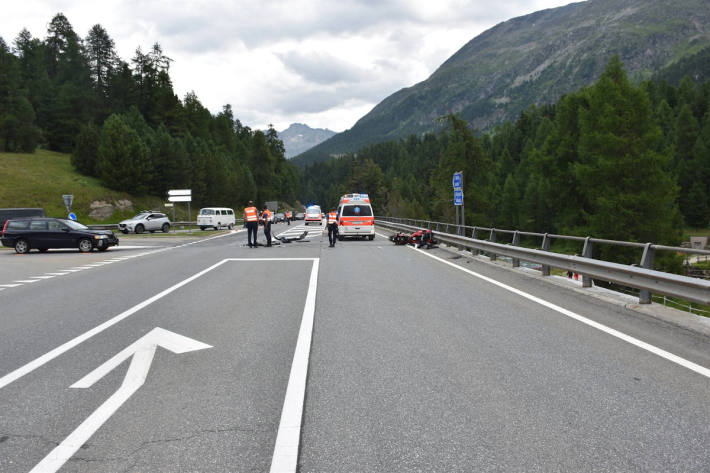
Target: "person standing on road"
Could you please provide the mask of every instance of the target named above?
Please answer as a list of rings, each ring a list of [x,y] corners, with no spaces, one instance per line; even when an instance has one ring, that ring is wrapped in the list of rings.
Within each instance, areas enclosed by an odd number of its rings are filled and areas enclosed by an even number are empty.
[[[291,211],[286,211],[285,216],[285,218],[288,226],[289,225],[290,227],[291,218],[292,216]]]
[[[327,215],[326,227],[328,231],[329,246],[334,248],[338,235],[337,213],[335,209],[331,209]]]
[[[258,217],[258,209],[254,206],[253,201],[249,201],[248,207],[244,208],[244,214],[243,218],[248,231],[248,246],[251,248],[257,248]]]
[[[267,248],[272,246],[271,241],[271,228],[272,214],[270,210],[265,206],[263,211],[261,217],[264,227],[264,236],[265,234],[267,245],[266,243]]]

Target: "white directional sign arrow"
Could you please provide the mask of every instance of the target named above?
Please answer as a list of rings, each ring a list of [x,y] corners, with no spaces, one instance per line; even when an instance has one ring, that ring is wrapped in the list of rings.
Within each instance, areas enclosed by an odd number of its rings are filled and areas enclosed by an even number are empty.
[[[53,473],[59,470],[66,462],[113,414],[126,401],[144,384],[152,362],[157,345],[177,354],[209,348],[212,346],[157,327],[120,352],[70,387],[75,388],[88,388],[114,369],[131,356],[132,358],[130,365],[120,388],[39,463],[29,473]]]

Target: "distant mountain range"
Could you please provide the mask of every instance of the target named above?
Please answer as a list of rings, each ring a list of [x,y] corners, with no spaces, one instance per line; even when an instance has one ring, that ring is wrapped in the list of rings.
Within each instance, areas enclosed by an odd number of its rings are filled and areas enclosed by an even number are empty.
[[[304,124],[298,123],[293,123],[285,130],[278,132],[279,138],[283,141],[285,148],[285,158],[291,158],[317,145],[335,135],[336,132],[326,129],[314,129]]]
[[[478,130],[487,130],[504,121],[516,119],[520,112],[533,104],[555,103],[563,94],[575,91],[595,81],[613,55],[618,55],[632,79],[641,80],[673,67],[710,46],[710,2],[706,0],[590,0],[558,8],[545,10],[504,22],[475,37],[439,67],[427,80],[392,94],[359,120],[350,130],[340,133],[297,157],[294,161],[302,165],[326,159],[331,155],[355,151],[368,144],[400,138],[438,129],[437,119],[449,113],[458,113]],[[675,66],[674,75],[682,72]]]

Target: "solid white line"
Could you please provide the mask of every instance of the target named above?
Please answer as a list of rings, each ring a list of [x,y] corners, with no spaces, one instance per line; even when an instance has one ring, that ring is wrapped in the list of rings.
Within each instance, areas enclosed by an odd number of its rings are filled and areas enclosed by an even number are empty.
[[[276,257],[274,258],[228,258],[227,261],[315,261],[319,259],[317,258],[310,257],[306,257],[282,258]]]
[[[53,278],[56,276],[52,275],[46,275],[42,276],[34,276],[30,278],[36,279],[40,279],[40,280]]]
[[[553,310],[587,325],[663,358],[693,371],[706,377],[710,378],[710,369],[704,367],[621,332],[587,318],[542,299],[470,270],[416,248],[407,245],[407,247],[422,254],[460,270],[485,281]]]
[[[45,273],[46,275],[57,276],[61,276],[69,274],[69,272],[58,272],[56,273]]]
[[[27,280],[20,280],[12,281],[15,283],[32,283],[37,282],[40,280],[38,279],[31,279]]]
[[[31,362],[15,370],[0,378],[0,389],[49,362],[50,361],[76,346],[119,322],[183,286],[191,282],[228,261],[229,260],[223,260],[215,264],[155,295],[136,305],[116,316],[43,355]]]
[[[115,249],[124,249],[122,250],[131,249],[137,249],[156,248],[163,248],[162,246],[148,245],[120,245]]]
[[[271,464],[270,473],[295,473],[297,466],[298,454],[308,368],[313,328],[319,263],[319,259],[314,259],[311,272],[307,296],[289,378]]]
[[[23,284],[1,284],[0,287],[6,288],[10,288],[17,287],[21,286]]]

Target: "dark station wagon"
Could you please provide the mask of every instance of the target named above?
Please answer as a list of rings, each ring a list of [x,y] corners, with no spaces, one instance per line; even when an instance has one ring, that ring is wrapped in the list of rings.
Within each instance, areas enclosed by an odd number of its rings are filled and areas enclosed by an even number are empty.
[[[90,252],[95,248],[100,251],[104,251],[111,247],[119,244],[118,238],[109,230],[92,230],[82,224],[72,220],[55,218],[23,218],[8,220],[4,224],[0,238],[3,246],[14,247],[15,251],[20,254],[28,253],[32,248],[44,253],[50,249],[63,248],[76,248],[82,252]]]

